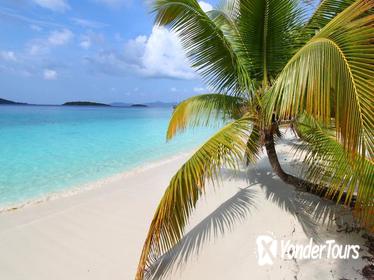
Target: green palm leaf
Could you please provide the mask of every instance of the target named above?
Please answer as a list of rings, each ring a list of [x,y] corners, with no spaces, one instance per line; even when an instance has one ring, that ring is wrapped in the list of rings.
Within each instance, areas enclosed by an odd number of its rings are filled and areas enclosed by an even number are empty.
[[[304,31],[310,33],[308,34],[314,35],[316,31],[318,31],[331,21],[335,17],[355,2],[355,0],[322,0],[312,15],[309,19],[305,26]]]
[[[245,101],[243,98],[221,94],[205,94],[192,97],[180,103],[174,111],[168,126],[167,135],[167,139],[169,140],[174,137],[177,133],[185,130],[188,126],[192,127],[201,126],[207,126],[215,121],[216,126],[218,120],[224,120],[241,117],[243,114],[240,109],[244,109]]]
[[[208,12],[208,15],[222,31],[225,37],[229,41],[234,52],[240,59],[244,67],[250,71],[252,67],[251,62],[250,52],[246,43],[241,33],[238,19],[240,14],[239,9],[240,5],[239,5],[238,1],[233,1],[227,0],[222,2],[219,8]],[[252,86],[254,86],[256,82],[255,80],[252,80]]]
[[[274,86],[271,91],[267,105],[268,119],[270,119],[274,108],[281,119],[288,119],[295,116],[304,111],[325,123],[329,123],[331,115],[336,118],[337,137],[341,139],[347,151],[354,155],[358,152],[362,155],[368,155],[372,159],[374,143],[373,131],[374,123],[373,115],[374,85],[374,46],[373,42],[374,32],[374,16],[364,14],[374,7],[374,1],[358,0],[332,20],[322,29],[303,47],[297,52],[277,78]]]
[[[207,83],[219,92],[232,92],[242,94],[250,91],[251,83],[245,64],[241,59],[233,50],[229,40],[224,35],[222,30],[209,17],[201,8],[196,0],[156,0],[153,8],[157,11],[156,20],[157,24],[170,26],[178,35],[192,65],[202,76]]]
[[[238,24],[241,36],[245,44],[239,44],[242,48],[242,52],[247,52],[250,58],[251,70],[250,74],[258,80],[263,80],[267,83],[269,79],[276,76],[295,51],[295,34],[301,27],[303,11],[295,0],[242,0],[238,1],[240,9],[237,26]]]
[[[306,145],[302,145],[300,151],[304,158],[305,167],[302,171],[308,180],[322,186],[329,186],[329,191],[325,194],[330,198],[337,196],[339,202],[345,193],[345,202],[347,205],[351,204],[353,196],[356,195],[355,207],[356,213],[359,213],[358,217],[362,224],[366,224],[369,228],[374,226],[374,218],[368,214],[374,212],[374,164],[369,160],[360,156],[353,158],[348,155],[342,145],[336,140],[335,131],[328,128],[311,117],[303,116],[297,123],[297,128],[301,137],[306,143]]]
[[[228,166],[232,168],[237,168],[238,162],[242,159],[248,144],[248,137],[250,133],[250,129],[253,118],[249,116],[246,116],[227,125],[220,130],[195,152],[193,156],[182,166],[172,179],[157,209],[150,227],[143,249],[138,268],[136,279],[143,279],[145,271],[157,257],[163,254],[173,247],[182,237],[187,220],[198,199],[204,191],[206,180],[214,181],[218,176],[219,169],[223,166]],[[257,145],[256,142],[251,145]]]
[[[261,150],[261,144],[260,146],[261,140],[261,136],[259,127],[256,125],[254,125],[251,133],[248,138],[247,143],[247,147],[245,151],[246,163],[248,165],[251,163],[255,163],[259,158]]]

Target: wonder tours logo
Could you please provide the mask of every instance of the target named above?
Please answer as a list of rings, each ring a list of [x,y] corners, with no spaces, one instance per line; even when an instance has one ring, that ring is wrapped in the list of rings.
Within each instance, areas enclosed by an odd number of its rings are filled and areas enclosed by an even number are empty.
[[[295,259],[300,260],[305,259],[309,259],[313,260],[325,258],[326,259],[358,259],[360,246],[358,245],[345,245],[337,244],[335,240],[328,240],[321,244],[315,244],[312,237],[307,244],[296,244],[289,240],[277,240],[271,235],[261,235],[256,238],[257,252],[257,258],[259,266],[269,265],[273,265],[275,259],[279,257],[286,260]]]

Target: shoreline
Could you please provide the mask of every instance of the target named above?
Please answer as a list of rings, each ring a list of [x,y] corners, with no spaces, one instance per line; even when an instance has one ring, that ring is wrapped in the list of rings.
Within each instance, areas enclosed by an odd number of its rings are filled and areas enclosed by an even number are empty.
[[[138,166],[130,167],[128,170],[120,172],[89,182],[68,187],[66,189],[53,192],[35,198],[31,198],[21,202],[9,203],[8,205],[0,206],[0,215],[3,213],[14,211],[36,205],[60,199],[69,197],[92,190],[100,188],[105,188],[105,186],[113,182],[118,181],[127,177],[133,175],[146,171],[155,167],[161,166],[170,162],[183,158],[185,158],[192,153],[194,149],[189,150],[191,151],[182,151],[175,155],[165,157],[160,159],[150,160],[145,162]]]

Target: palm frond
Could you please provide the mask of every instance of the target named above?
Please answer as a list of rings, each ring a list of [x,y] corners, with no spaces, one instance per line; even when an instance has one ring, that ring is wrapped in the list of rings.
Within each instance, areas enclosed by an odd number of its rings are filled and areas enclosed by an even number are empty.
[[[226,38],[229,40],[232,47],[236,55],[242,58],[241,60],[245,63],[246,67],[250,67],[249,63],[251,59],[249,55],[249,50],[247,44],[242,36],[241,31],[239,17],[240,19],[240,0],[227,0],[222,2],[218,9],[207,12],[210,17],[221,29],[224,33]]]
[[[236,54],[233,50],[229,40],[225,36],[223,32],[207,14],[201,8],[199,4],[196,0],[156,0],[154,6],[155,11],[157,12],[156,19],[157,24],[170,26],[176,32],[180,39],[183,47],[192,65],[202,76],[207,83],[218,92],[232,92],[237,94],[241,94],[251,92],[251,81],[244,62]]]
[[[239,3],[240,11],[237,19],[241,37],[245,44],[236,43],[242,48],[241,52],[247,52],[250,58],[250,75],[258,80],[263,80],[267,81],[275,77],[293,54],[295,50],[295,46],[294,33],[301,28],[302,16],[303,11],[295,0],[240,0]]]
[[[248,165],[251,163],[255,163],[259,158],[261,150],[261,136],[259,127],[256,125],[254,125],[251,133],[248,138],[247,143],[247,147],[245,151],[246,163]]]
[[[167,140],[169,140],[175,136],[179,132],[183,131],[188,127],[207,126],[216,120],[215,126],[218,120],[224,121],[230,119],[235,119],[240,118],[243,114],[240,109],[245,107],[245,99],[233,96],[221,94],[205,94],[192,97],[180,103],[174,111],[168,126],[167,135]]]
[[[359,153],[363,156],[367,153],[372,158],[374,143],[373,131],[374,123],[373,115],[374,85],[374,14],[366,15],[374,6],[374,1],[358,0],[333,19],[323,28],[294,55],[277,78],[268,96],[267,111],[269,121],[275,109],[280,119],[288,119],[296,116],[305,110],[320,121],[329,124],[331,116],[336,119],[337,136],[352,155]]]
[[[182,237],[186,223],[191,212],[194,208],[198,199],[204,191],[206,181],[209,180],[213,181],[217,178],[219,169],[223,166],[227,166],[231,168],[237,168],[238,161],[243,158],[244,152],[247,148],[247,140],[250,133],[250,128],[253,118],[248,115],[227,125],[219,131],[197,150],[194,154],[179,170],[172,179],[163,196],[157,209],[150,227],[143,249],[138,267],[136,279],[142,279],[146,270],[156,259],[174,246]]]
[[[333,18],[343,11],[355,2],[355,0],[322,0],[305,25],[304,32],[307,32],[313,36],[317,32],[330,22]]]
[[[307,144],[301,146],[300,151],[304,158],[305,167],[302,171],[308,180],[321,186],[330,186],[326,194],[328,198],[337,197],[339,202],[344,195],[345,199],[344,203],[350,205],[354,196],[356,196],[355,207],[356,213],[359,213],[358,219],[361,223],[370,228],[374,226],[374,217],[367,214],[373,212],[374,208],[374,163],[364,157],[359,156],[354,158],[349,157],[344,148],[336,139],[334,130],[327,128],[321,123],[311,117],[304,116],[297,121],[297,128],[302,139]]]

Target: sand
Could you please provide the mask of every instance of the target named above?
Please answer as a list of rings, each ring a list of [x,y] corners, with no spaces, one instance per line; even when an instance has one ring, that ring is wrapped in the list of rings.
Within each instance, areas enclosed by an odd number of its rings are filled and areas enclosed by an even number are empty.
[[[199,202],[196,210],[193,214],[184,239],[171,253],[164,256],[154,279],[217,279],[363,279],[360,273],[363,266],[368,263],[360,257],[368,255],[361,233],[346,227],[351,220],[349,211],[312,195],[295,192],[292,187],[284,184],[272,173],[266,157],[262,156],[258,164],[235,173],[231,170],[223,169],[223,181],[215,188],[208,186],[208,192]],[[133,279],[144,239],[155,209],[171,176],[186,159],[185,154],[159,164],[102,182],[100,187],[71,196],[32,205],[12,211],[0,213],[0,279],[12,280],[103,279]],[[307,245],[311,237],[320,244],[332,238],[340,244],[358,244],[362,248],[359,259],[337,260],[328,259],[308,260],[274,258],[274,265],[259,266],[257,261],[256,242],[257,237],[264,234],[298,243]],[[287,140],[277,146],[283,164],[290,167],[294,164]]]

